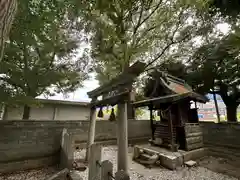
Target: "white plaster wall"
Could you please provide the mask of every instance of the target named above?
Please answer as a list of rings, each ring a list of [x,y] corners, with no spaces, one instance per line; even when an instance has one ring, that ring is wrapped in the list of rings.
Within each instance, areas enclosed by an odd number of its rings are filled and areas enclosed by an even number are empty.
[[[88,107],[80,106],[70,106],[62,105],[58,105],[56,108],[56,114],[55,119],[58,120],[88,120],[89,118],[90,113],[90,109]]]
[[[23,107],[17,107],[13,108],[14,107],[10,108],[5,108],[5,111],[3,119],[6,120],[21,120],[23,115]]]
[[[54,116],[54,106],[52,105],[46,104],[48,105],[45,105],[41,107],[31,107],[30,114],[30,118],[28,119],[35,120],[52,120]]]
[[[82,106],[64,105],[46,104],[40,107],[31,107],[30,114],[30,119],[33,120],[81,120],[89,120],[90,110],[88,107]],[[4,116],[4,120],[20,120],[22,119],[23,111],[23,107],[18,107],[20,108],[6,108]],[[56,108],[55,111],[55,117],[54,114],[54,108]]]

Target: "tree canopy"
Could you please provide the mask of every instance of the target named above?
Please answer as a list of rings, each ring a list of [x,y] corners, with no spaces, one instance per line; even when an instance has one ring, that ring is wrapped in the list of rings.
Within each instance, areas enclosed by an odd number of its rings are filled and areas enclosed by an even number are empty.
[[[95,69],[97,73],[97,77],[101,84],[111,79],[122,71],[136,60],[140,60],[145,62],[149,65],[147,69],[154,68],[159,64],[161,69],[167,70],[172,74],[185,79],[199,92],[203,94],[214,91],[221,95],[227,107],[228,112],[229,121],[235,121],[233,108],[236,111],[239,87],[238,32],[238,26],[239,22],[238,15],[238,5],[235,1],[236,6],[226,1],[200,1],[187,3],[187,1],[164,1],[160,0],[152,1],[112,1],[93,1],[90,3],[84,3],[83,7],[89,7],[84,11],[82,20],[85,22],[85,29],[90,33],[92,37],[90,41],[92,50],[91,54],[95,64]],[[229,27],[229,32],[223,34],[218,27],[224,25]],[[226,87],[223,91],[223,83]],[[228,108],[231,104],[232,108]]]
[[[8,103],[17,100],[25,102],[43,93],[50,95],[54,92],[66,92],[75,90],[87,76],[91,63],[97,75],[97,79],[103,84],[122,72],[137,60],[147,62],[147,70],[158,67],[186,80],[197,91],[203,94],[213,92],[220,94],[227,107],[229,121],[235,121],[234,114],[238,105],[240,80],[239,73],[239,39],[240,35],[239,22],[239,5],[238,1],[229,2],[224,0],[219,1],[205,0],[194,1],[146,0],[120,1],[113,0],[101,1],[94,0],[90,1],[39,1],[32,0],[19,2],[18,13],[14,21],[9,40],[6,45],[6,52],[0,65],[1,81],[0,91],[7,96],[1,100]],[[81,45],[82,41],[91,45],[90,51],[85,51],[82,58],[77,57],[77,50]],[[224,33],[219,30],[218,26],[224,25],[228,27],[228,31]],[[142,78],[138,84],[143,82]]]
[[[171,59],[167,61],[170,67],[175,66],[171,61],[175,56],[175,61],[180,60],[177,66],[181,72],[174,73],[182,75],[187,82],[192,85],[194,89],[200,93],[204,94],[209,93],[215,93],[219,94],[222,98],[226,106],[227,112],[228,121],[236,121],[236,110],[239,104],[240,79],[239,72],[240,67],[239,52],[239,28],[236,23],[232,23],[238,21],[238,17],[231,16],[231,21],[229,21],[229,15],[216,13],[215,15],[208,16],[209,21],[205,23],[212,23],[213,30],[203,36],[199,45],[195,46],[189,45],[187,49],[188,49],[192,52],[186,51],[184,47],[178,47],[177,53],[173,54],[167,58]],[[223,26],[229,30],[223,33],[216,27],[220,24],[225,25]],[[180,55],[182,51],[185,51],[184,56]],[[216,9],[220,12],[223,11],[220,9]],[[181,61],[184,57],[186,61]],[[182,68],[183,65],[186,68]],[[186,64],[181,64],[183,62]]]
[[[68,13],[72,10],[71,4],[68,4],[62,1],[33,1],[21,1],[19,2],[17,15],[13,23],[9,36],[9,40],[6,44],[4,59],[0,62],[1,86],[5,93],[9,93],[7,97],[13,97],[16,101],[25,104],[30,100],[42,94],[53,95],[54,92],[61,93],[72,91],[81,86],[83,81],[88,77],[88,69],[87,62],[77,56],[77,49],[81,44],[82,39],[84,38],[79,32],[78,23],[71,20]],[[15,97],[21,97],[24,99],[18,99]],[[7,102],[8,99],[3,99]]]
[[[205,94],[206,93],[211,92],[219,94],[222,98],[227,108],[228,121],[236,121],[236,110],[239,104],[238,100],[240,97],[240,72],[239,45],[240,41],[239,36],[239,30],[238,30],[222,38],[224,39],[214,41],[208,44],[202,46],[197,50],[192,59],[190,70],[190,76],[192,85],[201,93]]]
[[[137,60],[141,60],[149,63],[149,66],[155,64],[160,57],[174,45],[187,41],[196,35],[201,33],[207,28],[202,22],[198,21],[196,8],[197,9],[201,6],[198,4],[191,5],[183,3],[180,1],[165,1],[161,0],[147,1],[143,0],[125,1],[119,1],[112,0],[108,1],[93,1],[90,3],[83,1],[83,17],[82,19],[85,25],[86,30],[91,33],[91,54],[94,61],[98,79],[103,83],[114,77],[121,72],[132,63]]]

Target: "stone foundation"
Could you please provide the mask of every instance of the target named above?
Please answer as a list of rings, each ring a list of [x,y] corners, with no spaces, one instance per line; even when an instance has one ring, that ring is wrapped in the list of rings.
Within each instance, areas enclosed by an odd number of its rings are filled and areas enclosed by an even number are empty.
[[[180,150],[177,152],[172,152],[163,148],[158,147],[149,145],[142,145],[138,146],[135,146],[134,148],[134,152],[136,155],[137,151],[143,150],[142,151],[145,153],[151,155],[157,154],[159,157],[160,163],[162,166],[171,170],[175,170],[178,167],[180,167],[185,164],[183,163],[190,160],[196,160],[203,157],[207,154],[207,150],[206,148],[202,148],[190,151],[184,151]]]

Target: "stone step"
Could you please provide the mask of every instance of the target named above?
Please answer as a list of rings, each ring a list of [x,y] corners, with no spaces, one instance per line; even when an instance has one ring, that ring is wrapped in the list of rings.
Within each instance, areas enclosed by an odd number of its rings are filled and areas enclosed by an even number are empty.
[[[151,156],[157,155],[161,165],[169,169],[174,170],[184,164],[184,162],[191,160],[195,160],[205,156],[207,153],[208,148],[202,148],[190,151],[184,151],[180,150],[177,152],[162,151],[162,152],[153,149],[159,149],[154,147],[135,146],[134,147],[134,154],[136,151],[136,157],[138,156],[139,158],[140,154],[143,154],[147,158],[149,158],[149,156],[153,157]]]
[[[147,159],[145,160],[139,159],[138,162],[144,165],[152,165],[157,164],[155,163],[159,160],[159,156],[156,154],[152,156],[151,156]]]
[[[149,155],[145,153],[144,153],[142,154],[141,154],[139,158],[142,159],[147,160],[151,158],[151,155]]]
[[[86,166],[84,163],[75,161],[73,163],[73,169],[80,171],[85,171],[87,167]]]

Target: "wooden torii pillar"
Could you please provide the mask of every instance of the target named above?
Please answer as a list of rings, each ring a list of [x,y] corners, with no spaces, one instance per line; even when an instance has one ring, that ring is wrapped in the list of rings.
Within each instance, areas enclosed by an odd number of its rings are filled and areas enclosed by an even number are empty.
[[[90,121],[87,146],[86,159],[84,160],[89,161],[89,148],[94,142],[95,135],[96,119],[96,108],[105,106],[109,105],[113,106],[116,105],[118,106],[117,125],[117,132],[118,154],[118,170],[123,170],[127,172],[128,170],[128,163],[127,159],[128,149],[128,131],[127,106],[127,102],[129,98],[129,94],[131,93],[132,85],[133,82],[138,75],[144,71],[145,67],[145,63],[137,62],[124,72],[112,80],[108,83],[88,93],[88,97],[92,98],[91,104]],[[97,100],[100,95],[104,98],[101,100]]]

